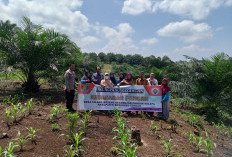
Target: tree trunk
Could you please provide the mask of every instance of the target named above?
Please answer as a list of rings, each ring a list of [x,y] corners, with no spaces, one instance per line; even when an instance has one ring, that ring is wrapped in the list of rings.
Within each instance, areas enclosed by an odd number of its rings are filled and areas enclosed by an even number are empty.
[[[40,84],[39,86],[37,79],[36,81],[34,72],[29,71],[28,75],[27,76],[27,81],[23,83],[22,87],[28,92],[38,92],[39,90]]]

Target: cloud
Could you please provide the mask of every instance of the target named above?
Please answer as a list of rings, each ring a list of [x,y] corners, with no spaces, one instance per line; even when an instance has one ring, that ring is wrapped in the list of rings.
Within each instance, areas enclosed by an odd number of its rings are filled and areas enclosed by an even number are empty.
[[[138,47],[134,45],[133,40],[128,36],[131,35],[134,31],[132,27],[131,27],[129,23],[120,23],[116,28],[112,28],[107,26],[103,26],[102,31],[106,39],[108,39],[108,43],[101,49],[99,51],[107,52],[124,53],[122,54],[128,53],[126,54],[138,52]]]
[[[152,45],[158,42],[158,39],[154,38],[150,38],[148,39],[144,39],[139,42],[142,44]]]
[[[231,6],[232,4],[232,0],[161,0],[163,1],[156,2],[154,3],[152,11],[155,12],[159,11],[157,10],[163,10],[161,11],[167,12],[185,17],[191,18],[197,20],[205,19],[209,14],[210,14],[211,10],[216,9],[222,6]]]
[[[80,8],[82,5],[82,0],[58,0],[60,1],[54,0],[9,0],[7,4],[0,0],[0,10],[1,20],[9,20],[13,23],[20,25],[20,20],[23,16],[27,16],[31,19],[33,23],[42,25],[45,27],[53,28],[57,31],[66,34],[71,37],[72,40],[76,41],[81,38],[85,36],[85,33],[89,31],[91,25],[88,23],[88,19],[85,15],[81,13]]]
[[[142,13],[146,11],[150,11],[151,9],[152,4],[150,0],[127,0],[123,2],[125,3],[124,4],[122,9],[122,13],[126,14],[137,15]]]
[[[96,43],[100,42],[100,39],[96,38],[98,37],[91,36],[88,36],[81,38],[80,42],[77,44],[81,46],[80,47],[88,46]]]
[[[176,37],[181,39],[182,41],[187,42],[195,42],[206,39],[212,38],[213,36],[211,28],[208,24],[204,23],[195,24],[193,21],[185,20],[181,22],[174,22],[170,23],[157,31],[158,35],[165,37]]]

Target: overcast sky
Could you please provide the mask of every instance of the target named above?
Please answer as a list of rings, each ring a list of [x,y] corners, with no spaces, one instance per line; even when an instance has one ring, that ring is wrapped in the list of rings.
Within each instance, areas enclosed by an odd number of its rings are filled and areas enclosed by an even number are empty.
[[[53,28],[57,31],[67,34],[81,48],[82,52],[110,52],[126,54],[140,54],[144,56],[154,55],[159,56],[167,55],[174,61],[184,59],[183,55],[187,55],[198,58],[208,57],[218,52],[225,52],[232,57],[232,0],[0,0],[0,20],[9,20],[13,23],[20,25],[21,16],[27,16],[36,24],[40,24],[48,28]]]

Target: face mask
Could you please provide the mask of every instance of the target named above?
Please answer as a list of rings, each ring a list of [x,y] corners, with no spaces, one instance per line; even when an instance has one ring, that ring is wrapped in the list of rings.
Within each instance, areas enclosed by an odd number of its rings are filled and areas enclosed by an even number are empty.
[[[105,79],[109,79],[109,76],[105,76]]]

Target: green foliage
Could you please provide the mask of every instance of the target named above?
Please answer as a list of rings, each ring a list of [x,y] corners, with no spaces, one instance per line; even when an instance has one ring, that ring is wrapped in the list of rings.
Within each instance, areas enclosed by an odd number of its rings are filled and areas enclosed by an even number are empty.
[[[168,156],[171,155],[172,148],[171,139],[164,141],[164,146],[163,147],[165,148],[165,152],[166,151]]]
[[[206,133],[206,140],[203,141],[206,147],[205,152],[206,152],[208,156],[213,156],[213,150],[212,152],[213,146],[216,150],[216,143],[214,143],[211,141],[209,136],[207,132]]]
[[[213,122],[212,121],[212,125],[216,128],[217,132],[218,132],[223,135],[226,136],[227,136],[231,133],[230,132],[231,127],[230,130],[228,126],[227,128],[224,123],[222,121],[217,124]]]
[[[51,126],[53,131],[59,131],[60,129],[60,125],[57,123],[52,123]]]
[[[17,116],[20,110],[19,109],[19,108],[21,104],[20,103],[17,105],[16,105],[12,103],[13,108],[11,110],[12,115],[13,119],[13,122],[16,123],[17,123]]]
[[[42,78],[45,78],[54,83],[59,82],[60,78],[59,76],[63,70],[66,63],[70,61],[70,58],[74,57],[77,61],[79,58],[75,58],[79,56],[74,54],[80,54],[79,48],[72,42],[69,39],[66,35],[58,33],[53,30],[49,29],[44,29],[41,25],[37,25],[31,22],[29,18],[23,16],[21,28],[17,27],[15,25],[9,28],[8,27],[4,27],[5,23],[1,21],[0,26],[0,38],[1,42],[0,45],[0,49],[3,55],[8,66],[12,66],[16,69],[20,70],[18,77],[24,82],[23,85],[27,91],[37,91],[39,87],[38,81]]]
[[[154,121],[151,121],[150,125],[151,131],[154,131],[154,136],[158,135],[157,134],[157,132],[159,128],[160,122],[156,125],[155,126]]]
[[[129,129],[126,129],[123,117],[122,116],[122,112],[117,109],[114,110],[114,115],[116,115],[117,121],[117,127],[113,128],[112,131],[115,132],[116,132],[116,134],[113,139],[118,140],[117,144],[116,142],[116,147],[114,147],[114,151],[111,152],[113,153],[117,153],[117,155],[119,155],[127,157],[136,157],[136,152],[139,148],[136,143],[129,139],[130,131]]]
[[[71,114],[73,113],[69,113],[67,116],[68,120],[68,125],[70,129],[70,132],[73,133],[77,124],[77,122],[80,117],[81,116],[77,113]]]
[[[7,126],[11,125],[10,124],[11,110],[7,108],[6,109],[5,113],[6,117]]]
[[[69,148],[64,150],[65,154],[64,156],[67,157],[78,157],[79,156],[78,151],[73,148],[75,146],[71,145],[68,147]]]
[[[59,106],[54,106],[53,108],[52,106],[51,113],[49,116],[49,120],[51,121],[54,119],[52,118],[57,118],[58,115],[60,111]]]
[[[188,117],[187,118],[186,122],[190,123],[192,126],[199,126],[203,131],[204,127],[204,126],[201,121],[201,117],[198,115],[196,115],[192,113],[187,113],[189,114],[184,114]]]
[[[37,137],[36,133],[40,130],[38,129],[33,129],[31,126],[30,128],[26,128],[29,132],[26,138],[29,140],[31,140],[32,144],[35,144],[36,146],[36,135]]]
[[[13,152],[14,148],[17,147],[17,144],[13,142],[10,142],[6,148],[4,152],[2,152],[4,155],[4,157],[16,157],[16,156]]]
[[[72,141],[73,148],[71,149],[74,150],[74,154],[76,154],[76,155],[80,153],[82,150],[83,152],[84,145],[83,141],[87,138],[81,138],[81,137],[84,132],[80,132],[79,135],[77,132],[76,134],[72,133],[72,135],[65,134],[61,134],[60,137],[63,136],[67,137],[68,139]]]
[[[86,129],[88,126],[88,121],[91,116],[91,114],[92,110],[88,110],[90,111],[85,111],[84,114],[84,119],[81,120],[82,131],[85,133],[86,136]]]
[[[25,137],[20,133],[22,132],[18,131],[18,138],[14,139],[14,140],[16,144],[16,146],[20,148],[20,151],[23,151],[23,147],[26,142],[28,141],[27,137]]]
[[[31,98],[27,103],[27,107],[29,115],[33,114],[32,113],[32,108],[34,104],[33,103],[33,99]]]

